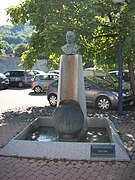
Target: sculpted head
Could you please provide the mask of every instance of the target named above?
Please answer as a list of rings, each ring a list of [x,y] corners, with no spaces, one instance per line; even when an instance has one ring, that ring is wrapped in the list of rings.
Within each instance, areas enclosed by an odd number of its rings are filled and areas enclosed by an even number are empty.
[[[68,44],[71,44],[75,42],[75,33],[71,31],[67,31],[66,36],[66,40]]]
[[[78,46],[75,42],[75,33],[72,31],[67,31],[66,36],[66,38],[67,44],[66,44],[63,46],[61,48],[64,53],[70,55],[75,54],[77,50],[78,51],[80,47],[81,46]]]

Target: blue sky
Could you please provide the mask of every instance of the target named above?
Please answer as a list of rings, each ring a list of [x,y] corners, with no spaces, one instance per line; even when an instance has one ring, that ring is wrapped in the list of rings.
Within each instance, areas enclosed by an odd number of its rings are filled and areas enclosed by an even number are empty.
[[[19,0],[0,0],[0,27],[2,25],[6,25],[10,23],[5,21],[7,21],[7,17],[6,14],[5,9],[12,5],[16,5],[21,1]]]

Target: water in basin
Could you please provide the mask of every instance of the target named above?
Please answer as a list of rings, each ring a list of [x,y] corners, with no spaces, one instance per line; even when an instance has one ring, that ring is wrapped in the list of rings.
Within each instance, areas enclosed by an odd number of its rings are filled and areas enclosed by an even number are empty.
[[[28,138],[27,139],[27,140],[36,141],[43,141],[48,142],[59,141],[58,138],[57,134],[54,127],[39,126],[32,134],[30,134]],[[77,141],[78,142],[82,142],[103,143],[110,142],[109,136],[107,132],[106,128],[89,127],[86,134],[85,138],[82,138]]]

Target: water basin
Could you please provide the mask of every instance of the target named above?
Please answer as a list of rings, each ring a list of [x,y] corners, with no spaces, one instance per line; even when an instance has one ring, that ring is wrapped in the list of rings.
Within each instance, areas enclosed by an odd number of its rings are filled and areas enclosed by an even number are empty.
[[[128,154],[112,122],[107,118],[87,118],[88,128],[87,134],[85,139],[79,139],[79,141],[68,142],[64,142],[58,141],[58,138],[54,128],[54,122],[52,117],[38,117],[25,128],[10,141],[5,147],[0,150],[0,155],[5,156],[29,157],[36,158],[62,159],[83,160],[91,160],[108,161],[112,160],[123,161],[130,161]]]
[[[37,141],[52,142],[57,141],[58,143],[59,139],[56,132],[54,127],[49,127],[41,126],[39,127],[26,138],[26,140],[35,141]],[[107,132],[106,128],[94,127],[91,128],[89,127],[86,133],[86,137],[84,138],[82,138],[75,142],[90,142],[95,143],[93,142],[98,143],[106,143],[111,142],[109,138],[108,132]],[[65,140],[64,142],[66,142]]]

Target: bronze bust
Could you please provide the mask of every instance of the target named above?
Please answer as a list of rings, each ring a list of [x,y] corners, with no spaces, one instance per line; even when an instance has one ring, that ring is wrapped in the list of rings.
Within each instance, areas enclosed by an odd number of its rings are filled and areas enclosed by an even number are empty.
[[[67,44],[66,44],[61,48],[64,53],[70,55],[77,53],[75,52],[81,47],[79,46],[75,43],[75,36],[74,32],[70,31],[69,30],[66,34],[66,38]]]

